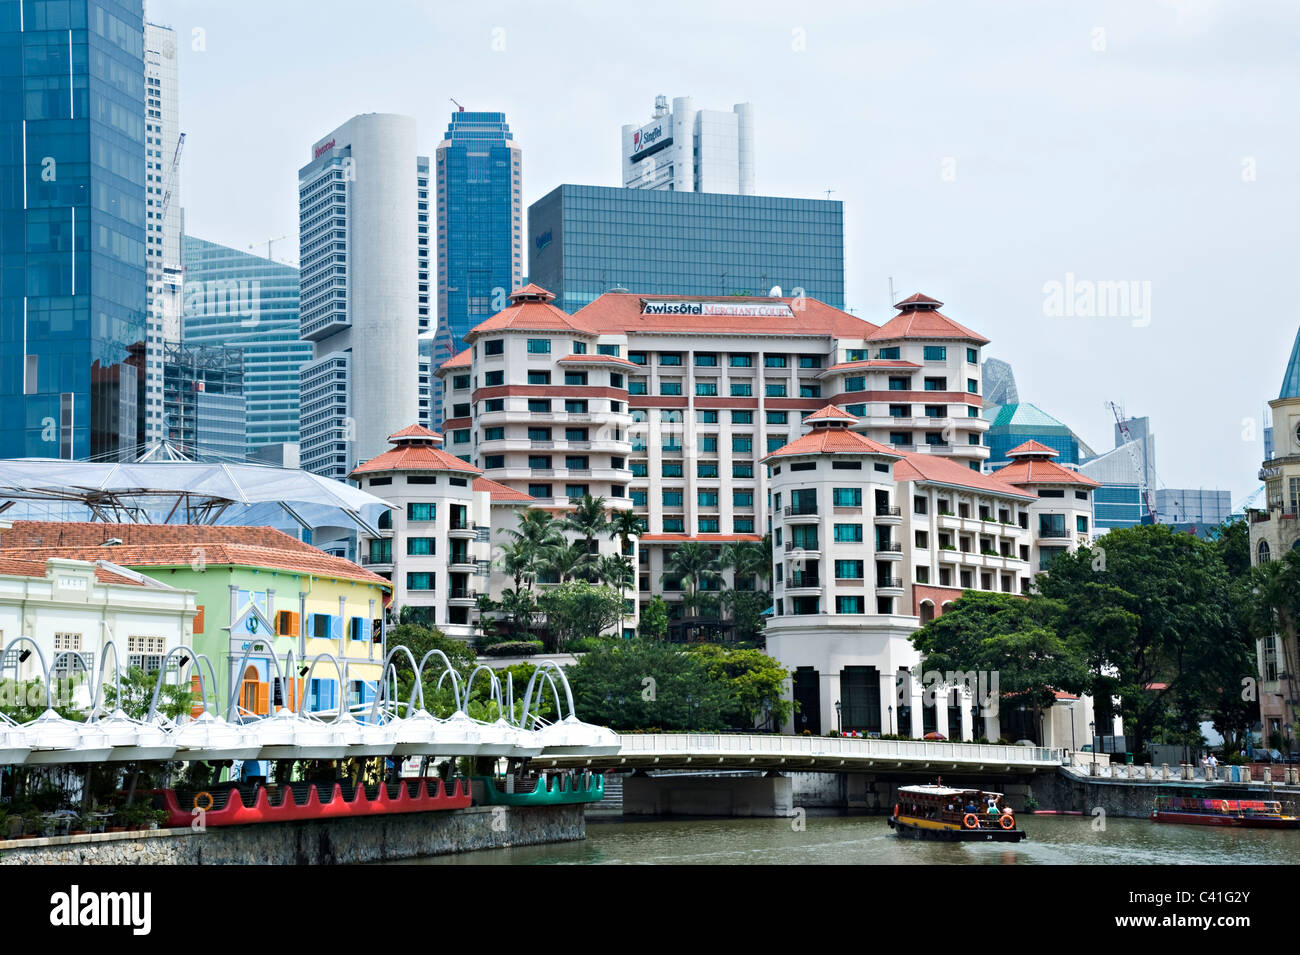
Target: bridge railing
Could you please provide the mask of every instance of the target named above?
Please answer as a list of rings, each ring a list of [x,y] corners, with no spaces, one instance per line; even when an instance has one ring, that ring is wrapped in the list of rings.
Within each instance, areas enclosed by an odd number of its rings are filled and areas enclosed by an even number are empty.
[[[1008,745],[908,740],[884,740],[865,738],[790,736],[766,734],[626,734],[619,736],[623,754],[737,755],[787,756],[800,757],[889,758],[967,762],[1058,764],[1062,761],[1061,751],[1049,748]]]

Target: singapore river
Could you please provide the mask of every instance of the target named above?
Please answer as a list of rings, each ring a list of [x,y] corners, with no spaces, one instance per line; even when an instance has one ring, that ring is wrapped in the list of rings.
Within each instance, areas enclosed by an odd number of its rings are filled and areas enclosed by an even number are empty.
[[[585,841],[476,852],[411,860],[415,864],[454,865],[511,864],[945,864],[1160,865],[1183,864],[1300,864],[1300,830],[1279,832],[1158,824],[1142,819],[1106,819],[1104,831],[1095,830],[1092,817],[1023,816],[1021,822],[1029,837],[1019,844],[940,843],[898,839],[888,827],[884,816],[808,816],[803,831],[794,830],[791,819],[679,819],[629,822],[589,820]]]

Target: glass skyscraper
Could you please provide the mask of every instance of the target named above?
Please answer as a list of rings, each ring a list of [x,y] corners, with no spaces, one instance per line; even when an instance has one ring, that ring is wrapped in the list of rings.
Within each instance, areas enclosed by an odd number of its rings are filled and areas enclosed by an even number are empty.
[[[312,358],[312,344],[299,339],[299,269],[272,260],[188,235],[184,237],[185,278],[183,302],[184,341],[189,345],[217,345],[237,347],[243,352],[242,383],[246,420],[246,443],[248,452],[262,445],[299,442],[300,387],[299,369]]]
[[[142,396],[146,303],[144,26],[141,0],[28,0],[0,4],[0,275],[0,455],[129,460],[136,452],[138,404]]]
[[[523,283],[523,225],[521,149],[514,141],[504,113],[461,111],[453,113],[445,137],[436,150],[438,305],[438,325],[432,360],[434,369],[464,348],[465,333],[507,305],[506,296]],[[441,394],[432,395],[431,412],[440,418]]]
[[[844,305],[844,256],[842,203],[838,201],[711,193],[699,193],[565,184],[529,206],[530,281],[555,294],[555,305],[572,314],[616,286],[632,292],[691,295],[766,295],[773,286],[780,286],[785,296],[802,294],[841,309]]]

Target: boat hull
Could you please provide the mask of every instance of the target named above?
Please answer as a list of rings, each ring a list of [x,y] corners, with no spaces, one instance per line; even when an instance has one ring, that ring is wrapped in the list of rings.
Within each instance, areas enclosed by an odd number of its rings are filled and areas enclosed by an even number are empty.
[[[1151,821],[1159,823],[1238,828],[1281,829],[1300,829],[1300,817],[1249,817],[1173,811],[1158,811],[1151,814]]]
[[[899,837],[933,841],[958,842],[1017,842],[1026,838],[1027,834],[1019,829],[986,828],[972,829],[952,826],[927,820],[912,820],[906,817],[891,817],[887,822]]]

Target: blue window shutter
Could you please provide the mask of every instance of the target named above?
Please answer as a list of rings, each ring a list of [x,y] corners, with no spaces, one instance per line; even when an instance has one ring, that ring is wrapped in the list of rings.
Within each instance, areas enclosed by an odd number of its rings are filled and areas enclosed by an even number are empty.
[[[336,615],[329,615],[330,625],[330,631],[332,639],[339,640],[342,636],[342,618]]]
[[[372,621],[367,618],[361,618],[361,639],[368,642],[371,638],[372,634]]]

